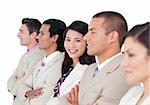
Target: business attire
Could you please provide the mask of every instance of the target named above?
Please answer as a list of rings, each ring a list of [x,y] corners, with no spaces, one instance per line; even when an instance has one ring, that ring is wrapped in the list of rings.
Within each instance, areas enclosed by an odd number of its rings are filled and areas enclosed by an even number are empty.
[[[20,100],[24,101],[25,105],[45,105],[50,98],[53,93],[54,93],[53,90],[55,85],[57,81],[61,76],[61,71],[62,63],[64,59],[64,53],[57,51],[53,53],[46,57],[45,56],[43,61],[43,59],[39,62],[34,71],[33,75],[31,75],[28,79],[24,81],[24,85],[18,90],[19,92],[19,100]],[[33,89],[34,90],[39,88],[43,88],[42,90],[44,93],[40,96],[37,98],[36,98],[29,100],[29,99],[25,97],[26,92]]]
[[[123,55],[119,53],[120,54],[115,55],[112,57],[108,59],[101,64],[97,64],[95,63],[90,65],[85,72],[82,79],[81,79],[79,87],[79,92],[78,101],[79,105],[89,105],[93,103],[95,103],[98,105],[118,105],[121,98],[128,90],[131,86],[129,86],[126,82],[123,68],[122,67],[120,64],[123,57]],[[58,105],[69,105],[69,104],[65,95],[62,100],[62,98],[61,98]]]
[[[119,105],[137,105],[138,101],[139,101],[141,96],[142,96],[144,90],[143,86],[139,85],[137,85],[135,86],[128,91],[127,94],[125,94],[121,100]],[[146,100],[145,98],[141,105],[150,105],[150,95],[146,97]]]
[[[34,48],[29,50],[21,57],[17,68],[16,69],[14,73],[9,79],[7,83],[7,88],[10,93],[16,97],[18,89],[21,85],[25,79],[26,79],[32,74],[34,69],[37,64],[42,58],[44,56],[44,52],[37,47]],[[17,79],[16,76],[24,75],[22,74],[25,73],[25,74],[21,79]],[[14,104],[17,105],[21,105],[19,104]]]
[[[55,97],[52,96],[50,100],[48,101],[47,105],[57,105],[58,103],[58,97],[61,98],[61,96],[62,96],[71,91],[71,90],[75,85],[79,84],[80,81],[84,73],[88,66],[89,65],[83,64],[85,65],[78,63],[77,64],[74,68],[66,78],[62,84],[61,85],[59,89],[60,89],[59,92],[59,96]]]

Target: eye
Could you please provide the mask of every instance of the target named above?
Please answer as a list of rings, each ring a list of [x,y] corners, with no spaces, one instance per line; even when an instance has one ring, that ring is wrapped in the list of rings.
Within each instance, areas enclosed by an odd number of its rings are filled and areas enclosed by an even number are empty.
[[[130,57],[134,57],[136,55],[132,53],[130,53],[126,54]]]
[[[90,30],[91,34],[95,34],[96,32],[92,30],[91,32]]]
[[[65,41],[70,41],[70,39],[66,38]]]
[[[76,42],[81,42],[81,40],[77,39]]]
[[[42,32],[40,32],[39,35],[44,35],[44,33]]]

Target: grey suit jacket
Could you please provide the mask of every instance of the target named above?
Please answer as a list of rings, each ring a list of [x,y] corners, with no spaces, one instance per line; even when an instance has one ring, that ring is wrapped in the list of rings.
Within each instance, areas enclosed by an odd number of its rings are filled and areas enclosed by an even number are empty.
[[[61,71],[62,63],[64,59],[64,54],[60,52],[59,52],[56,57],[47,63],[41,70],[43,70],[43,72],[39,75],[37,77],[37,73],[39,69],[39,67],[41,63],[38,64],[35,69],[33,75],[31,75],[28,79],[24,81],[24,84],[20,87],[18,91],[18,95],[19,99],[25,102],[25,105],[45,105],[48,100],[49,100],[51,96],[54,92],[53,91],[54,88],[56,83],[61,76]],[[39,88],[43,88],[42,90],[44,93],[40,96],[37,98],[33,98],[35,99],[30,100],[27,98],[25,98],[25,93],[29,90],[33,89],[37,89]]]
[[[79,105],[86,105],[94,103],[97,103],[97,105],[118,105],[119,102],[121,98],[128,90],[131,86],[128,85],[125,79],[124,71],[120,63],[123,57],[123,55],[119,55],[119,56],[110,61],[110,62],[103,67],[101,71],[97,73],[95,77],[92,77],[93,71],[96,67],[96,64],[92,64],[85,73],[80,83],[79,95],[78,100],[79,98]]]
[[[10,92],[14,95],[16,95],[17,91],[19,87],[25,79],[29,77],[33,72],[34,69],[37,64],[41,59],[44,55],[44,52],[38,48],[35,48],[32,52],[28,53],[26,53],[21,57],[17,68],[14,73],[9,79],[7,83],[7,87]],[[25,72],[25,75],[22,79],[18,80],[14,77],[17,75],[19,75],[24,72]]]

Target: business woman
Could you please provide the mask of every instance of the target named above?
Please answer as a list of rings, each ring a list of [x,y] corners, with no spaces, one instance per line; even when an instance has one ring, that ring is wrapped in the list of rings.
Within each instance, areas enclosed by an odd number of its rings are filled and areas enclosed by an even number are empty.
[[[47,104],[48,105],[52,105],[57,104],[58,100],[58,96],[60,99],[61,97],[62,96],[67,93],[77,84],[78,84],[81,79],[84,72],[88,66],[90,64],[95,62],[95,58],[96,57],[87,55],[86,48],[86,43],[83,39],[83,36],[87,33],[88,29],[88,24],[84,22],[80,21],[73,21],[69,27],[68,25],[68,27],[64,33],[64,42],[65,54],[65,58],[62,67],[62,76],[57,83],[57,84],[54,90],[55,92],[54,96],[51,99]]]
[[[150,32],[149,34],[150,26],[149,28],[150,24],[148,21],[147,23],[134,26],[128,33],[126,38],[125,41],[125,51],[124,49],[125,56],[123,61],[122,62],[123,67],[124,65],[126,75],[126,79],[129,84],[136,84],[136,86],[135,86],[129,90],[125,96],[121,100],[119,105],[150,105],[150,38]]]

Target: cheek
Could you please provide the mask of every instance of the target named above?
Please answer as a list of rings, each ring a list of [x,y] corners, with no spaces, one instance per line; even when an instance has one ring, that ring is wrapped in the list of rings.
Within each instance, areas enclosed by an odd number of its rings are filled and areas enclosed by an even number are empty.
[[[129,69],[133,70],[133,72],[139,76],[140,78],[140,76],[144,76],[148,74],[149,68],[147,68],[147,63],[145,61],[141,62],[143,61],[139,62],[138,61],[136,62],[131,62],[134,64],[130,64],[131,66],[130,65],[131,68]]]
[[[64,42],[64,48],[67,49],[68,47],[68,46],[67,42]]]
[[[78,50],[79,48],[82,52],[85,51],[86,47],[86,43],[84,43],[86,42],[82,43],[78,45]]]

